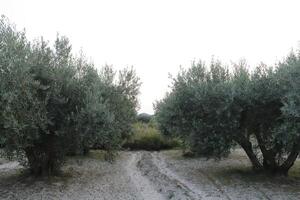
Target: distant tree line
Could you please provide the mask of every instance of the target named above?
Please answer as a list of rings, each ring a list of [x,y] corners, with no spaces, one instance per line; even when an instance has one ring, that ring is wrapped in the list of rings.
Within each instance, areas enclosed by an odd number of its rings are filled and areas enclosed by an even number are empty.
[[[85,154],[92,148],[100,148],[110,152],[119,148],[122,140],[128,137],[131,132],[132,123],[136,120],[136,109],[138,105],[137,96],[139,92],[140,82],[135,72],[132,68],[122,70],[118,72],[107,66],[97,71],[93,64],[87,61],[84,56],[74,56],[71,52],[71,45],[67,37],[57,37],[52,48],[42,39],[31,42],[27,40],[25,32],[16,30],[14,26],[3,15],[0,22],[0,143],[6,156],[18,158],[21,164],[28,166],[31,172],[36,175],[51,175],[58,172],[67,154]]]
[[[203,62],[195,63],[187,70],[182,69],[173,80],[171,90],[155,107],[157,121],[160,129],[165,135],[181,137],[189,146],[193,152],[211,158],[219,158],[227,156],[237,144],[245,151],[255,170],[264,171],[286,175],[295,162],[300,150],[300,51],[289,54],[284,61],[277,63],[273,68],[262,64],[251,72],[245,62],[241,62],[229,68],[218,61],[212,61],[208,67]]]
[[[153,117],[154,116],[146,113],[141,113],[137,115],[137,121],[140,122],[145,123],[149,123],[152,119]]]

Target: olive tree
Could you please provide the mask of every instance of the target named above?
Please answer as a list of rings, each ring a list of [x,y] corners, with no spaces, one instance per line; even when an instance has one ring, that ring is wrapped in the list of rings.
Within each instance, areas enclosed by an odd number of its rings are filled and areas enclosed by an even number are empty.
[[[253,72],[249,71],[245,62],[234,65],[231,72],[219,62],[212,61],[208,69],[203,62],[193,64],[189,70],[183,70],[174,78],[171,92],[155,106],[157,120],[160,128],[164,134],[180,136],[188,143],[193,151],[208,157],[220,158],[228,155],[233,147],[237,145],[244,149],[255,170],[266,170],[278,174],[286,174],[299,154],[299,102],[299,59],[299,55],[292,54],[275,68],[268,67],[262,64],[257,67]]]
[[[0,22],[0,106],[1,110],[0,117],[0,142],[7,156],[11,157],[16,156],[23,165],[28,166],[31,172],[36,175],[50,175],[58,171],[68,153],[86,153],[90,148],[97,146],[110,151],[118,148],[122,139],[131,132],[131,123],[136,116],[137,98],[140,82],[133,69],[126,69],[120,72],[120,77],[116,78],[112,69],[104,68],[102,73],[97,71],[92,63],[87,62],[83,56],[75,57],[71,52],[71,46],[67,37],[57,37],[52,48],[42,39],[31,42],[27,40],[24,32],[18,32],[4,16]]]

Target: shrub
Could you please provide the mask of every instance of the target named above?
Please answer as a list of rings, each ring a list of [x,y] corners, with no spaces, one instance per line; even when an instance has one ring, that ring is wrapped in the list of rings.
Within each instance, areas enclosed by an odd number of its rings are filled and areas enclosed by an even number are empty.
[[[138,122],[149,123],[151,121],[152,117],[152,115],[145,113],[141,113],[137,116],[137,120]]]
[[[173,80],[172,91],[161,101],[156,104],[156,117],[162,134],[178,136],[186,141],[194,152],[210,157],[218,158],[227,156],[232,148],[237,144],[244,149],[252,164],[254,169],[259,170],[263,169],[273,173],[286,174],[298,156],[300,150],[299,109],[300,103],[299,99],[300,61],[300,54],[290,54],[284,62],[278,64],[275,69],[262,64],[252,72],[248,71],[245,61],[235,65],[232,73],[219,62],[213,61],[208,68],[201,62],[192,65],[190,69],[181,71]]]
[[[166,138],[162,135],[160,133],[156,127],[152,127],[148,124],[140,123],[135,123],[134,126],[133,131],[133,135],[127,140],[123,146],[124,148],[128,148],[132,150],[143,150],[156,151],[165,149],[169,149],[180,146],[180,141],[179,141],[175,139],[170,139]]]

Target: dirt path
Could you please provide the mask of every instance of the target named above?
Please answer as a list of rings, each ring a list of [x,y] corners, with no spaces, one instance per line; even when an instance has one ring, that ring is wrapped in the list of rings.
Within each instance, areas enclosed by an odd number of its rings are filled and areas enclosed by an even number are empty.
[[[215,200],[220,199],[231,200],[230,196],[225,192],[221,185],[217,183],[214,179],[204,172],[199,171],[202,175],[202,179],[206,182],[204,185],[209,185],[211,186],[210,190],[214,192],[214,196],[210,195],[209,193],[205,191],[203,186],[196,185],[175,173],[171,169],[168,165],[164,156],[157,152],[156,152],[152,154],[154,163],[166,174],[170,177],[174,177],[177,181],[181,182],[185,187],[193,193],[198,195],[196,199],[197,199],[201,196],[204,199],[213,199]]]
[[[133,157],[135,157],[135,166],[129,168],[135,170],[135,173],[142,174],[143,179],[145,179],[150,182],[149,187],[152,194],[159,194],[154,197],[144,198],[147,199],[156,200],[163,199],[186,200],[192,200],[201,199],[201,191],[193,189],[184,181],[180,179],[170,172],[164,165],[161,161],[157,159],[157,155],[155,153],[145,152],[138,152],[133,154]],[[139,183],[138,181],[135,182]]]
[[[159,200],[164,199],[163,195],[157,192],[153,186],[153,184],[144,176],[140,170],[139,171],[138,165],[142,158],[143,153],[139,152],[138,152],[131,154],[131,157],[125,167],[127,173],[135,187],[137,188],[142,198],[146,200]]]
[[[183,176],[178,175],[166,161],[166,158],[161,153],[155,152],[140,152],[140,159],[137,163],[138,169],[148,178],[157,191],[158,191],[163,195],[165,199],[184,200],[196,200],[200,199],[219,200],[230,200],[232,199],[225,189],[223,188],[221,184],[204,172],[197,173],[201,175],[201,179],[200,184],[195,184]]]
[[[0,182],[0,199],[60,199],[64,200],[71,199],[91,199],[108,200],[112,199],[137,200],[163,200],[167,199],[180,200],[193,200],[202,199],[202,192],[187,181],[180,178],[169,169],[162,158],[156,153],[142,151],[138,152],[121,152],[119,158],[112,164],[97,159],[91,158],[70,159],[64,168],[66,172],[71,174],[71,177],[65,180],[60,178],[49,181],[18,178],[18,176],[14,176],[21,167],[15,162],[9,162],[0,165],[0,179],[7,180],[4,182]]]
[[[139,151],[135,152],[120,152],[119,156],[113,164],[109,163],[104,160],[97,150],[87,157],[75,157],[69,159],[63,169],[67,177],[55,177],[50,180],[38,180],[27,177],[21,176],[22,168],[17,162],[11,162],[3,161],[0,165],[0,199],[6,200],[11,199],[20,199],[34,200],[43,199],[50,200],[54,199],[67,200],[77,199],[94,200],[195,200],[205,199],[212,200],[261,199],[298,199],[300,192],[299,190],[300,182],[296,180],[282,179],[277,180],[268,178],[264,176],[260,180],[255,178],[254,174],[247,175],[246,171],[248,166],[247,159],[234,154],[229,158],[219,162],[212,161],[208,161],[204,159],[184,159],[180,156],[178,151],[154,152]],[[242,174],[236,171],[237,169],[246,169]]]

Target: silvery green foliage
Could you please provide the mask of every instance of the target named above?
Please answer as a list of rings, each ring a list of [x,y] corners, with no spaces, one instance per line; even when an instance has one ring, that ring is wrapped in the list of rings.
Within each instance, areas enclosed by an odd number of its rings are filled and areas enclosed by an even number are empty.
[[[296,151],[300,149],[300,88],[300,51],[298,51],[298,54],[292,53],[286,58],[284,62],[279,63],[277,69],[277,76],[280,81],[281,85],[281,92],[285,94],[282,98],[283,107],[281,109],[284,123],[278,128],[277,132],[278,136],[278,142],[283,146],[285,151],[292,151],[296,149]]]
[[[156,114],[157,120],[163,133],[167,134],[176,134],[176,136],[180,136],[187,142],[188,142],[193,151],[210,156],[216,155],[218,157],[223,155],[227,155],[231,146],[231,142],[226,135],[230,132],[227,122],[228,118],[223,116],[228,114],[226,109],[230,103],[230,99],[229,96],[231,93],[228,80],[229,74],[228,70],[222,68],[219,62],[212,62],[208,70],[202,62],[197,63],[193,63],[192,67],[188,70],[182,70],[177,77],[173,79],[173,85],[172,92],[162,101],[156,105]],[[220,134],[226,137],[219,137]]]
[[[219,158],[228,155],[231,150],[237,143],[244,149],[255,169],[264,169],[275,173],[286,174],[294,162],[299,153],[300,147],[299,117],[300,93],[299,87],[300,73],[300,55],[290,54],[284,62],[278,64],[275,69],[262,64],[257,67],[253,72],[249,72],[247,65],[244,61],[234,65],[231,73],[219,62],[212,61],[208,68],[201,62],[193,64],[190,69],[181,71],[173,81],[171,92],[161,101],[156,104],[156,118],[163,134],[174,136],[179,136],[185,140],[193,151],[208,157]]]
[[[131,124],[136,117],[137,97],[140,84],[133,69],[121,70],[119,79],[115,76],[116,72],[107,66],[99,74],[92,64],[87,62],[83,56],[75,57],[71,54],[71,46],[67,37],[57,37],[53,47],[49,46],[43,39],[32,42],[27,41],[24,32],[17,32],[4,16],[0,22],[0,106],[1,110],[0,119],[0,142],[8,156],[15,156],[36,175],[45,174],[51,174],[57,171],[63,162],[65,155],[69,153],[86,153],[91,147],[96,147],[111,151],[118,148],[123,138],[130,134]]]

